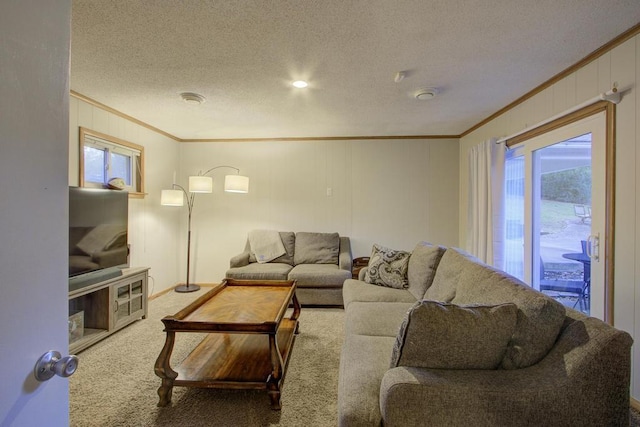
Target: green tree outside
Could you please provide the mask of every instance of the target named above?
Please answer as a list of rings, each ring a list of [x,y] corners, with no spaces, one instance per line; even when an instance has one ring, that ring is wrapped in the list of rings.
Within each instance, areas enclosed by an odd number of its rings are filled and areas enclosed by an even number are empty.
[[[587,205],[591,204],[591,166],[584,166],[566,170],[549,173],[543,175],[541,185],[542,199],[571,203]]]

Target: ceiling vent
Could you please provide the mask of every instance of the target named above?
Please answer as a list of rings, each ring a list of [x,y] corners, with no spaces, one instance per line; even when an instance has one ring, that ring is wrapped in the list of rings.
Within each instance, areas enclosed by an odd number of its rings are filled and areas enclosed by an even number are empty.
[[[414,95],[416,99],[423,101],[427,100],[431,100],[437,96],[439,92],[437,88],[423,88],[416,91]]]
[[[205,97],[199,94],[190,92],[185,92],[180,94],[181,99],[186,103],[192,105],[198,105],[203,103],[207,100],[206,99]]]

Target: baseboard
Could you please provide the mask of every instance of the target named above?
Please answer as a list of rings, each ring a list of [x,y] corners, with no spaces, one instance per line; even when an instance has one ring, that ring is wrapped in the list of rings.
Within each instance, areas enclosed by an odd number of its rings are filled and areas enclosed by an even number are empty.
[[[637,400],[632,397],[630,399],[630,406],[635,410],[639,412],[640,412],[640,401]]]

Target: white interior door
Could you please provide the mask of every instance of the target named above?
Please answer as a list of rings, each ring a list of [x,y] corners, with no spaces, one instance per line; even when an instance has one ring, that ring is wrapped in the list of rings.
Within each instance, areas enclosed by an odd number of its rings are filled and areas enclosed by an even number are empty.
[[[2,363],[2,385],[0,393],[0,426],[68,426],[68,379],[57,377],[45,382],[38,382],[33,375],[35,363],[41,355],[50,350],[57,350],[65,356],[68,348],[67,318],[68,314],[68,214],[69,53],[71,1],[26,0],[22,1],[3,2],[0,17],[0,139],[0,290],[0,359]]]

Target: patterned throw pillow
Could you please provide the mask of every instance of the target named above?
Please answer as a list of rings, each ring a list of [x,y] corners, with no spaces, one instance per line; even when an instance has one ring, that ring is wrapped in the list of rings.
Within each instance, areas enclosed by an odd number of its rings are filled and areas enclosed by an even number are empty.
[[[374,243],[368,267],[365,273],[364,280],[366,283],[398,289],[404,289],[408,287],[408,281],[407,274],[410,252],[394,250],[375,244]]]

